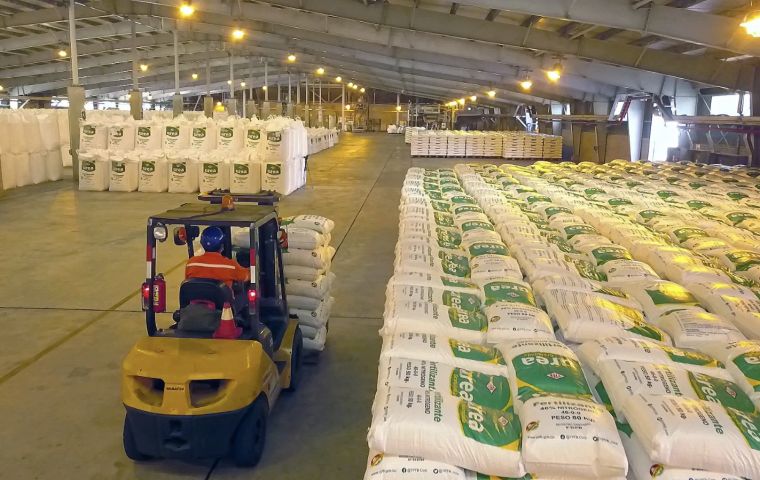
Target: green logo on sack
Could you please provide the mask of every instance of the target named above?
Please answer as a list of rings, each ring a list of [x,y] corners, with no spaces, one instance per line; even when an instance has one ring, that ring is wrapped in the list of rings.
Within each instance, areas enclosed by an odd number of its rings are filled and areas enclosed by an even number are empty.
[[[171,164],[171,169],[173,173],[180,174],[185,174],[187,169],[186,164],[185,162],[177,162]]]
[[[580,364],[577,360],[565,356],[547,352],[528,352],[515,357],[512,362],[517,379],[517,395],[520,400],[525,401],[535,396],[546,394],[562,394],[580,397],[586,397],[590,398],[592,394],[582,371]]]
[[[217,163],[204,163],[203,166],[203,173],[206,174],[211,175],[215,175],[219,173],[219,167]]]
[[[453,247],[446,247],[449,248],[458,248],[461,243],[462,239],[461,235],[458,231],[442,228],[436,227],[436,237],[439,244],[453,245]]]
[[[194,127],[192,131],[192,136],[197,139],[203,139],[206,137],[207,129],[206,127]]]
[[[756,219],[756,216],[748,212],[731,212],[726,214],[726,218],[730,221],[735,225],[747,219]]]
[[[440,253],[439,256],[441,260],[442,269],[445,274],[454,276],[455,277],[464,278],[469,277],[470,273],[469,261],[468,257],[454,254]]]
[[[267,134],[267,138],[268,142],[279,143],[282,141],[282,134],[279,130],[274,132],[268,132]]]
[[[247,132],[247,138],[252,141],[256,141],[260,140],[260,136],[261,136],[260,130],[256,129],[249,129]]]
[[[275,176],[281,174],[281,166],[277,164],[267,164],[266,169],[266,174]]]
[[[451,213],[450,212],[451,205],[449,203],[440,201],[432,201],[431,204],[434,210],[441,212],[447,213]]]
[[[112,172],[120,174],[124,173],[126,169],[125,166],[124,162],[112,161],[111,164]]]
[[[455,225],[453,216],[444,213],[438,212],[434,212],[434,220],[438,226],[447,227],[452,227]]]
[[[744,353],[736,357],[733,362],[746,379],[746,380],[752,387],[755,392],[760,392],[760,351],[749,351],[751,352]]]
[[[249,175],[249,166],[245,164],[239,164],[235,163],[233,167],[234,174],[239,175]]]
[[[698,373],[688,372],[689,379],[692,387],[700,399],[716,403],[742,411],[750,413],[755,412],[756,408],[750,398],[733,382],[710,376]]]
[[[484,332],[487,330],[488,325],[488,321],[485,315],[481,312],[479,308],[468,308],[454,306],[448,309],[449,319],[452,327],[466,330]],[[476,303],[480,303],[479,299],[475,298]]]
[[[81,164],[81,170],[87,172],[93,172],[97,169],[96,168],[95,162],[91,161],[82,161]]]
[[[673,230],[673,234],[680,244],[692,238],[701,237],[707,236],[707,234],[703,229],[693,228],[688,227],[686,228],[681,228]]]
[[[624,247],[614,246],[606,246],[593,249],[591,252],[598,266],[600,266],[610,261],[623,259],[627,260],[631,260],[632,258],[631,254]]]
[[[451,394],[469,402],[484,406],[495,410],[506,411],[512,408],[511,396],[508,381],[505,377],[474,372],[459,368],[455,368],[451,374],[450,383]]]
[[[138,127],[137,131],[137,135],[140,137],[145,138],[149,138],[151,135],[151,129],[150,127],[146,127],[142,126],[144,127]]]
[[[112,137],[116,138],[120,138],[124,136],[123,128],[119,127],[112,127],[111,132]]]
[[[689,207],[694,210],[699,210],[706,207],[710,207],[713,205],[709,203],[704,201],[696,200],[690,200],[686,202]]]
[[[584,234],[596,234],[597,232],[595,228],[589,225],[581,224],[571,225],[564,227],[563,231],[565,232],[565,235],[568,240],[572,238],[577,235]]]
[[[502,354],[498,349],[491,347],[463,342],[450,338],[449,342],[452,353],[455,357],[480,362],[497,365],[506,366],[506,363]]]
[[[483,211],[480,207],[473,205],[458,205],[454,207],[454,214],[471,213],[469,212],[479,213],[483,213]]]
[[[156,168],[155,161],[142,161],[141,164],[141,169],[142,171],[148,173],[154,173]]]
[[[508,302],[519,303],[535,307],[536,303],[535,298],[531,289],[524,285],[518,283],[505,281],[487,283],[483,288],[486,300],[486,305],[489,306],[501,302]]]
[[[740,411],[734,408],[726,407],[726,411],[738,429],[740,430],[751,449],[756,451],[760,451],[760,416]]]
[[[693,306],[698,304],[697,300],[686,288],[674,283],[661,283],[655,285],[654,288],[647,288],[645,291],[655,306],[675,304]]]
[[[473,258],[484,255],[495,255],[508,256],[509,252],[506,246],[497,243],[483,242],[472,244],[469,248],[469,253]]]
[[[233,138],[234,134],[234,129],[231,127],[224,127],[220,128],[219,133],[220,137],[227,139]]]
[[[168,126],[165,129],[165,135],[168,137],[178,137],[180,132],[178,127]]]
[[[520,447],[521,435],[521,427],[519,421],[515,415],[495,410],[473,403],[461,401],[458,407],[459,420],[465,436],[482,444],[497,447],[505,450],[518,451]]]
[[[659,216],[663,216],[665,215],[661,212],[656,210],[652,210],[651,209],[647,210],[639,211],[638,215],[643,219],[646,221],[650,220],[655,217]]]
[[[493,225],[487,222],[479,221],[468,221],[462,223],[462,228],[461,226],[463,232],[467,232],[472,230],[479,229],[491,231],[495,231]]]
[[[90,125],[83,125],[82,129],[82,133],[86,135],[93,135],[96,133],[96,129],[94,126]]]
[[[451,202],[455,204],[476,204],[476,202],[472,197],[460,195],[456,195],[451,197]]]
[[[567,213],[571,215],[572,211],[565,207],[552,206],[545,209],[544,210],[545,215],[546,213],[547,218],[550,218],[560,213]]]
[[[613,198],[608,200],[608,204],[613,207],[617,206],[626,205],[632,205],[633,203],[629,200],[622,198]]]
[[[478,295],[446,290],[442,295],[442,300],[443,304],[453,308],[460,309],[473,312],[480,311],[481,305],[481,301]],[[433,298],[429,298],[428,301],[435,303]]]

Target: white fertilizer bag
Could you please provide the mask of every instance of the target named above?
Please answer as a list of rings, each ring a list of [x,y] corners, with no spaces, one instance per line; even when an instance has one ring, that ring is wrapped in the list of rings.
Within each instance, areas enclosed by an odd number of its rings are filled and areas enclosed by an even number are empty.
[[[438,273],[458,278],[469,278],[470,273],[469,264],[469,258],[463,255],[443,254],[439,257],[429,256],[409,253],[403,255],[397,259],[396,272],[419,272]]]
[[[689,371],[676,366],[650,363],[613,360],[600,362],[596,372],[603,383],[615,410],[616,417],[622,422],[626,421],[624,411],[625,404],[629,397],[636,394],[657,395],[672,395],[717,403],[744,412],[753,413],[756,408],[749,396],[741,390],[740,386],[734,383],[728,371],[716,368],[713,376]]]
[[[671,311],[656,320],[657,325],[670,335],[676,347],[701,351],[710,351],[710,346],[725,345],[731,342],[746,340],[745,336],[730,322],[713,314],[697,309]]]
[[[475,311],[480,312],[482,302],[479,291],[467,292],[457,291],[448,289],[428,286],[408,285],[389,285],[386,290],[386,307],[389,307],[396,303],[410,300],[414,301],[429,302],[468,311]]]
[[[370,452],[363,480],[468,480],[469,478],[463,469],[445,463],[426,460],[421,457],[387,455],[373,451]]]
[[[313,250],[304,250],[292,248],[284,249],[282,253],[283,259],[283,263],[287,265],[292,265],[301,266],[324,270],[327,267],[328,263],[327,253],[324,247],[319,247]]]
[[[288,247],[290,248],[308,250],[313,250],[326,244],[324,236],[320,233],[311,229],[297,227],[290,225],[282,224],[288,236]]]
[[[629,469],[632,474],[634,479],[639,480],[742,480],[740,477],[723,473],[718,473],[701,470],[673,468],[652,461],[644,450],[635,434],[629,436],[623,433],[620,436],[624,446],[629,464]]]
[[[479,311],[469,311],[428,302],[410,300],[412,301],[398,301],[386,306],[384,318],[384,325],[380,332],[381,336],[391,336],[406,332],[411,332],[433,334],[475,344],[483,344],[486,338],[487,322],[485,315]]]
[[[229,188],[230,180],[230,173],[229,164],[225,162],[221,155],[210,155],[202,159],[198,163],[198,168],[199,188],[200,192],[205,193],[217,190],[225,190]]]
[[[329,319],[331,309],[333,302],[331,298],[324,302],[321,302],[316,310],[304,310],[289,307],[289,314],[297,316],[299,324],[308,326],[317,329],[325,327]]]
[[[388,282],[388,286],[403,285],[414,285],[438,288],[444,288],[448,290],[479,295],[480,291],[478,285],[461,279],[433,273],[425,272],[400,272],[395,274]]]
[[[168,189],[168,168],[164,155],[152,155],[145,151],[140,157],[139,168],[139,185],[138,190],[141,192],[166,192]]]
[[[260,192],[262,183],[261,178],[261,164],[254,161],[250,161],[248,156],[243,156],[235,159],[232,164],[231,168],[230,189],[230,193],[256,193]]]
[[[335,278],[335,274],[331,272],[324,275],[320,275],[315,281],[310,282],[294,279],[286,279],[286,290],[288,295],[296,295],[318,299],[322,299],[326,297],[330,290]]]
[[[190,144],[190,148],[195,151],[204,152],[209,152],[215,150],[217,146],[217,132],[216,123],[210,119],[198,121],[192,125]]]
[[[720,283],[716,282],[711,284],[712,288],[699,284],[692,285],[704,306],[710,311],[731,322],[749,339],[760,339],[760,302],[753,291],[734,284]]]
[[[130,192],[137,191],[139,184],[139,157],[133,153],[126,155],[117,155],[111,154],[110,163],[110,172],[109,191]]]
[[[596,371],[599,367],[599,363],[606,360],[616,360],[646,362],[676,366],[691,371],[714,376],[721,376],[721,373],[715,373],[716,369],[723,370],[723,364],[714,358],[702,353],[674,348],[643,339],[633,338],[611,337],[597,340],[593,340],[585,343],[578,348],[577,352],[584,364]]]
[[[162,126],[148,121],[136,121],[135,142],[135,149],[140,150],[157,151],[163,149],[163,138],[164,130]]]
[[[316,299],[314,298],[296,295],[288,295],[288,304],[289,308],[311,311],[317,310],[321,304],[325,303],[329,299]]]
[[[638,301],[649,319],[654,320],[671,311],[693,308],[695,307],[700,308],[698,300],[684,287],[676,283],[660,280],[660,281],[636,283],[629,284],[626,288],[626,292]]]
[[[559,478],[574,476],[579,478],[596,479],[625,476],[628,468],[627,458],[613,418],[604,407],[590,400],[553,395],[536,397],[526,401],[520,409],[519,415],[522,426],[522,454],[525,467],[540,478],[547,476],[555,476]]]
[[[284,265],[284,269],[286,278],[307,281],[311,282],[316,281],[319,277],[325,273],[324,270],[310,267],[291,265]]]
[[[486,307],[484,311],[488,321],[488,325],[486,337],[486,343],[493,345],[517,340],[526,339],[555,340],[550,318],[544,311],[539,308],[514,302],[498,302]]]
[[[739,341],[729,343],[725,345],[714,345],[706,351],[725,364],[727,370],[745,393],[758,405],[760,405],[760,342],[756,341]]]
[[[81,124],[80,131],[80,151],[99,150],[104,150],[108,148],[108,127],[99,123],[91,123],[85,122]]]
[[[633,260],[613,260],[599,267],[599,271],[607,276],[607,283],[616,286],[623,286],[633,282],[637,282],[657,280],[660,278],[654,270],[647,264]]]
[[[108,190],[110,174],[110,167],[108,159],[108,155],[106,151],[90,151],[79,153],[79,190],[88,191],[103,191]]]
[[[30,179],[32,184],[38,184],[46,181],[45,160],[45,153],[40,151],[41,152],[33,152],[29,154],[29,163]]]
[[[323,351],[326,343],[327,335],[327,330],[324,326],[318,330],[317,335],[313,338],[303,338],[303,347],[305,351],[310,351],[319,352]]]
[[[694,468],[721,472],[749,478],[758,478],[760,474],[760,417],[713,403],[667,395],[635,395],[627,401],[624,409],[631,426],[640,440],[646,454],[655,462],[675,468]]]
[[[172,193],[192,193],[198,191],[198,170],[196,153],[191,150],[167,153],[168,169],[168,191]]]
[[[125,121],[110,126],[108,130],[108,147],[109,151],[114,151],[127,152],[135,149],[135,128],[134,121],[125,122]]]
[[[579,343],[602,337],[621,336],[641,337],[659,342],[669,343],[670,339],[664,331],[646,322],[640,311],[591,293],[553,289],[546,292],[544,299],[547,311],[550,316],[559,326],[565,339],[572,342]]]
[[[181,119],[174,119],[164,126],[163,145],[164,150],[168,151],[173,150],[183,150],[190,147],[191,127],[189,123]]]
[[[242,150],[244,146],[245,132],[244,124],[235,118],[225,120],[217,123],[217,149],[234,153]]]
[[[548,294],[551,290],[558,290],[590,293],[602,298],[633,308],[640,309],[640,305],[636,301],[632,299],[622,290],[617,288],[604,286],[601,282],[596,281],[577,276],[551,275],[542,278],[533,283],[533,287],[536,300],[539,306],[545,306],[544,296]]]
[[[507,377],[467,370],[441,363],[422,360],[413,360],[393,357],[381,360],[378,381],[378,392],[387,388],[413,388],[434,391],[497,410],[508,411],[512,410],[512,401]]]
[[[574,352],[562,343],[555,340],[520,340],[498,346],[510,366],[509,375],[511,390],[515,399],[515,404],[519,405],[534,397],[552,394],[592,399],[592,394],[584,375],[579,361]]]
[[[497,375],[507,375],[506,362],[501,352],[494,348],[473,344],[431,334],[415,333],[403,333],[384,337],[381,356],[434,361],[470,370]]]
[[[48,181],[56,181],[63,178],[63,163],[60,149],[46,151],[45,158],[45,172]]]
[[[303,228],[309,229],[322,234],[327,234],[331,233],[335,225],[333,221],[325,217],[317,215],[298,215],[296,216],[283,218],[282,225],[287,225],[288,227]]]
[[[512,413],[487,408],[432,391],[396,388],[389,388],[385,397],[378,402],[380,408],[376,409],[368,437],[370,448],[394,454],[409,454],[437,461],[446,461],[458,466],[496,476],[519,477],[525,474],[520,458],[520,422]]]

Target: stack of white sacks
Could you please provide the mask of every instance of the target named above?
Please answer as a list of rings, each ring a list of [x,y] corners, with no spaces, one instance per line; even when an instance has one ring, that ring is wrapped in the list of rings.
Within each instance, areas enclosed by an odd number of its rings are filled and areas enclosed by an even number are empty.
[[[264,121],[254,118],[250,120],[232,117],[222,120],[216,120],[196,115],[181,115],[173,119],[153,118],[136,122],[132,118],[117,119],[105,119],[98,117],[80,123],[80,190],[190,193],[217,190],[229,190],[233,193],[257,193],[262,190],[288,195],[306,183],[305,159],[310,147],[309,135],[318,140],[313,143],[319,149],[332,147],[338,141],[336,132],[305,128],[302,122],[282,117],[274,117]]]
[[[557,159],[561,158],[562,148],[562,137],[557,136],[511,131],[496,132],[486,131],[428,131],[416,129],[408,129],[408,141],[411,145],[411,156],[438,156],[484,158],[506,158]]]
[[[304,351],[321,352],[324,348],[327,337],[329,316],[334,302],[331,292],[335,277],[331,270],[332,259],[336,249],[330,245],[332,231],[334,227],[334,221],[316,215],[298,215],[298,216],[283,218],[282,225],[288,234],[288,248],[282,253],[286,280],[286,290],[290,314],[297,317],[304,339]]]
[[[610,205],[628,206],[616,192],[604,192],[592,177],[548,164],[532,168],[457,165],[455,172],[410,169],[402,194],[400,234],[395,273],[389,285],[378,387],[369,439],[371,453],[365,478],[378,480],[487,478],[491,475],[531,478],[727,479],[760,478],[760,386],[760,345],[747,315],[722,316],[757,303],[738,286],[717,286],[715,267],[700,267],[685,261],[687,250],[666,249],[657,230],[626,222],[625,215],[609,213]],[[662,269],[713,284],[693,291],[658,275]],[[651,266],[640,260],[654,247],[662,260]],[[636,217],[660,218],[637,208]],[[721,310],[714,297],[735,307]],[[483,472],[482,477],[463,469]]]
[[[27,185],[62,179],[64,162],[63,151],[68,158],[68,129],[63,133],[59,127],[59,117],[67,111],[48,110],[16,110],[0,111],[0,167],[2,174],[2,184],[0,190],[6,190]]]

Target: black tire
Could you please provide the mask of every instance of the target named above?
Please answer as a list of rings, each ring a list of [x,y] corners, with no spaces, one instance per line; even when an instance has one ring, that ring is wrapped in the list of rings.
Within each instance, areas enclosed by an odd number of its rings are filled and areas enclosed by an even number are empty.
[[[262,457],[266,441],[266,435],[268,411],[268,406],[266,398],[261,394],[250,407],[248,411],[238,427],[233,439],[232,454],[235,464],[239,467],[253,467],[257,465]]]
[[[290,383],[286,391],[291,392],[296,391],[301,380],[303,360],[303,336],[300,327],[296,327],[293,343],[290,366]]]
[[[146,461],[152,459],[152,457],[144,454],[139,451],[137,447],[131,425],[126,415],[125,416],[123,431],[123,445],[126,456],[134,461]]]

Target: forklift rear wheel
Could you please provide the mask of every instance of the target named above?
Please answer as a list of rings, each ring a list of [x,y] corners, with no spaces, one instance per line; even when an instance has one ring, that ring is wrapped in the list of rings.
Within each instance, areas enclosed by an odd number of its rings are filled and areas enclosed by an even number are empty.
[[[233,440],[233,458],[237,466],[242,467],[252,467],[258,464],[262,456],[265,447],[268,410],[267,399],[261,394],[254,402],[238,427]]]
[[[149,460],[153,458],[140,452],[137,448],[131,425],[126,415],[125,416],[123,431],[123,445],[126,456],[134,461],[144,461]]]
[[[290,392],[297,390],[300,380],[302,372],[303,356],[303,338],[302,333],[299,327],[297,327],[294,335],[294,339],[292,349],[290,365],[290,382],[288,387],[286,390]]]

